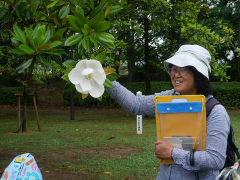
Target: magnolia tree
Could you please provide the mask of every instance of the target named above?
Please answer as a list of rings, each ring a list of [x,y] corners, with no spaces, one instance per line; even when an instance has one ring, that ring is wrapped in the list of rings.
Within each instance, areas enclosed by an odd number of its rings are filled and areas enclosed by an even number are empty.
[[[75,73],[79,68],[83,68],[79,82],[76,84],[77,92],[76,96],[84,99],[88,92],[94,97],[101,100],[102,96],[103,87],[111,87],[111,80],[117,79],[118,75],[114,73],[114,69],[107,67],[103,69],[101,64],[105,61],[106,50],[115,48],[115,40],[113,36],[107,32],[110,28],[111,22],[108,20],[110,16],[113,16],[123,9],[126,1],[122,0],[104,0],[100,2],[95,0],[88,1],[86,0],[75,1],[77,0],[57,1],[33,1],[29,0],[17,1],[10,0],[6,1],[0,1],[0,9],[1,7],[0,18],[1,28],[0,32],[1,36],[0,47],[0,54],[12,61],[15,67],[11,68],[24,77],[23,83],[24,87],[23,122],[22,130],[26,132],[26,98],[27,76],[31,77],[38,72],[41,72],[43,68],[51,69],[56,64],[62,65],[62,59],[66,60],[66,58],[70,52],[67,46],[71,47],[73,54],[73,59],[64,63],[67,73],[63,77],[67,82],[64,90],[75,90],[75,82],[76,77]],[[86,63],[81,62],[82,59],[88,59]],[[68,78],[68,74],[72,69],[73,71]],[[82,82],[83,76],[87,81]],[[97,86],[98,92],[94,91]]]

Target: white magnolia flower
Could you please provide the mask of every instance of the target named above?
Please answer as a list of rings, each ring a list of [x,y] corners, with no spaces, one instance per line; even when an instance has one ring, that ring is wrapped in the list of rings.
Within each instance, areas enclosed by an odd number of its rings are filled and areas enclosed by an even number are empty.
[[[68,75],[69,79],[75,86],[77,91],[83,94],[87,94],[89,93],[92,97],[97,98],[101,96],[104,92],[104,84],[106,77],[106,75],[100,62],[96,60],[88,60],[84,59],[86,60],[82,60],[77,63],[74,69],[72,69]]]

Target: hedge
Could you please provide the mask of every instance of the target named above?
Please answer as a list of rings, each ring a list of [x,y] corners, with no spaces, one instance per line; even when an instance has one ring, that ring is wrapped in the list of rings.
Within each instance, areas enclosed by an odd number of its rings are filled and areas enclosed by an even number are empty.
[[[17,105],[17,96],[14,96],[14,94],[19,93],[23,93],[23,87],[1,87],[0,90],[0,105]],[[27,93],[31,93],[34,92],[36,101],[37,105],[38,103],[38,96],[37,92],[33,89],[29,88],[27,88]],[[28,96],[27,99],[27,105],[33,105],[33,100],[32,96]],[[23,104],[23,97],[22,95],[20,99],[21,105]]]
[[[220,101],[226,108],[231,109],[235,109],[240,108],[240,83],[236,82],[226,82],[222,83],[218,82],[211,83],[211,84],[213,88],[213,93],[214,97]],[[75,102],[75,106],[86,107],[94,107],[113,108],[119,108],[119,105],[109,97],[105,98],[101,102],[89,96],[88,96],[82,105],[81,105],[76,97]],[[173,88],[170,82],[165,82],[161,81],[159,82],[151,82],[151,94],[158,93],[162,91],[168,90]],[[146,87],[144,82],[137,82],[135,83],[122,83],[122,85],[135,94],[136,94],[137,91],[141,91],[144,96]],[[70,94],[69,92],[65,92],[63,93],[64,105],[66,106],[70,106]]]

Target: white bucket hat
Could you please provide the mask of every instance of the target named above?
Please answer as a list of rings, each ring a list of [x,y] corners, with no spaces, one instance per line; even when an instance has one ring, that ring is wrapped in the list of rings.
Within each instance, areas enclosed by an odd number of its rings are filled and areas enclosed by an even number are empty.
[[[209,75],[208,71],[211,72],[210,61],[211,63],[211,57],[210,53],[206,49],[201,46],[197,45],[182,45],[179,49],[174,55],[174,56],[164,61],[164,66],[167,72],[168,72],[169,68],[169,63],[174,65],[177,66],[182,67],[191,66],[195,67],[197,71],[198,71],[209,79]]]

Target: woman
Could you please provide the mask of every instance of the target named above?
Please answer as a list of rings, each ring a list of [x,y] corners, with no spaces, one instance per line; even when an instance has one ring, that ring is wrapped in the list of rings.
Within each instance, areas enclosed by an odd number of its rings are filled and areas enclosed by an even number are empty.
[[[154,96],[165,96],[177,94],[186,95],[192,95],[201,94],[205,95],[206,101],[212,97],[208,73],[210,70],[210,65],[211,57],[209,52],[204,48],[198,45],[182,45],[174,56],[164,62],[165,69],[170,75],[172,84],[174,89],[154,94],[155,95],[137,97],[117,82],[113,82],[113,88],[108,89],[111,97],[115,100],[125,109],[135,114],[155,115],[155,111]],[[207,119],[206,151],[196,151],[194,154],[194,166],[190,166],[190,151],[186,151],[178,148],[173,148],[171,144],[163,141],[159,141],[155,142],[155,154],[158,159],[171,159],[176,163],[172,165],[166,165],[162,164],[156,180],[195,179],[196,177],[196,172],[199,172],[199,179],[206,180],[215,179],[219,172],[219,170],[223,168],[226,156],[227,138],[229,133],[230,123],[229,117],[224,107],[219,104],[214,107]]]

